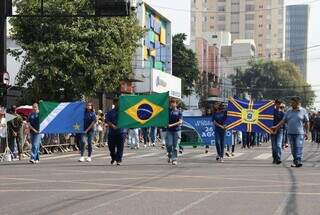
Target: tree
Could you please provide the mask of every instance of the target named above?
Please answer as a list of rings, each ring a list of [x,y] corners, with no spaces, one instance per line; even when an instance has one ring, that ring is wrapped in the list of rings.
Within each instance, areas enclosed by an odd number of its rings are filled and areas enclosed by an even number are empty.
[[[182,79],[182,94],[186,96],[191,95],[194,89],[199,77],[199,72],[197,63],[196,54],[190,49],[186,48],[183,42],[186,40],[186,34],[182,33],[173,36],[173,52],[172,56],[173,66],[173,75],[174,75]]]
[[[133,73],[131,64],[134,52],[138,46],[137,42],[143,35],[143,30],[137,23],[136,16],[111,18],[94,17],[90,18],[83,18],[79,17],[69,18],[63,17],[63,14],[92,14],[94,10],[93,6],[89,0],[76,0],[72,1],[60,0],[45,0],[44,9],[45,14],[49,14],[53,17],[16,17],[9,19],[12,26],[11,36],[20,46],[23,50],[10,50],[14,56],[22,58],[22,65],[17,77],[17,83],[21,86],[27,83],[28,87],[28,93],[36,100],[42,99],[51,100],[70,100],[79,99],[85,96],[92,96],[100,92],[113,92],[117,90],[121,81]],[[39,0],[17,0],[15,4],[18,14],[40,14]]]
[[[231,76],[230,77],[234,86],[235,86],[237,91],[237,95],[247,92],[251,95],[253,99],[282,99],[287,101],[293,96],[298,96],[302,98],[302,102],[304,106],[312,105],[315,97],[314,91],[312,91],[311,87],[303,78],[297,66],[290,62],[286,61],[271,61],[265,62],[261,60],[254,62],[249,62],[249,68],[243,71],[239,69],[236,70],[236,74]]]

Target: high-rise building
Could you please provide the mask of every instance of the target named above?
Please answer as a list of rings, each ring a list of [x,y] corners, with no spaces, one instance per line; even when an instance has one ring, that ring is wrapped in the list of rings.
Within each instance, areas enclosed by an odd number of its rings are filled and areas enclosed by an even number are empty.
[[[302,74],[305,80],[307,79],[307,55],[308,33],[308,29],[309,5],[291,5],[286,7],[286,20],[285,53],[285,58],[290,61],[294,63],[299,67]]]
[[[232,40],[233,41],[237,39],[253,39],[257,47],[257,56],[261,58],[270,59],[283,59],[283,39],[284,31],[283,27],[284,23],[284,0],[191,0],[191,43],[195,43],[195,38],[202,37],[209,32],[218,31],[224,31],[231,32]]]

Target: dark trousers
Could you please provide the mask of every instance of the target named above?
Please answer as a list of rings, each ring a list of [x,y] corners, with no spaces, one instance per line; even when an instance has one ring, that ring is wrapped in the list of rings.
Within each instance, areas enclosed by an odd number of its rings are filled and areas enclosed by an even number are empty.
[[[116,134],[110,135],[109,133],[108,140],[108,146],[110,153],[111,159],[114,161],[118,162],[122,162],[123,153],[124,147],[125,135],[123,134]]]

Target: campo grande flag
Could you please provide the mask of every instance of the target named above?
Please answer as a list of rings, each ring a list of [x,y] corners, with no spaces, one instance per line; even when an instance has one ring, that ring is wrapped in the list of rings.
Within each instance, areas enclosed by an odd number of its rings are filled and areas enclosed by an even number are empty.
[[[40,111],[39,113],[40,129],[40,133],[48,134],[71,133],[83,133],[84,128],[84,124],[85,102],[66,102],[62,103],[52,102],[40,101],[39,107]]]
[[[265,132],[270,133],[272,132],[270,128],[273,126],[274,102],[272,101],[249,101],[245,100],[237,99],[230,97],[228,104],[228,108],[226,124],[226,130],[234,130],[250,132],[264,133]]]
[[[140,95],[139,96],[133,95],[128,95],[120,96],[119,105],[118,127],[123,128],[137,128],[154,126],[159,127],[165,127],[168,125],[169,113],[168,114],[169,106],[169,93],[156,93],[158,94]]]

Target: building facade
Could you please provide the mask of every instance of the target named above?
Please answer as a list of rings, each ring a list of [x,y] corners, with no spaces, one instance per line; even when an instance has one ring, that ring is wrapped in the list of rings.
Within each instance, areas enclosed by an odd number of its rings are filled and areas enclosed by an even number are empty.
[[[307,79],[307,57],[308,35],[308,27],[309,9],[309,5],[291,5],[286,7],[286,28],[285,58],[290,61],[294,63],[299,67],[302,75],[306,81]]]
[[[283,59],[284,39],[284,0],[191,0],[191,43],[195,42],[195,38],[202,37],[209,32],[218,31],[224,31],[231,32],[232,40],[233,41],[237,39],[253,39],[257,46],[257,53],[258,57],[268,59]]]
[[[146,31],[144,38],[140,42],[141,46],[137,49],[133,63],[133,67],[135,72],[135,78],[142,81],[142,82],[135,83],[134,90],[137,93],[164,92],[168,92],[171,97],[182,98],[181,91],[181,79],[178,78],[172,75],[172,43],[171,22],[148,4],[142,2],[137,9],[137,16],[139,23]]]

